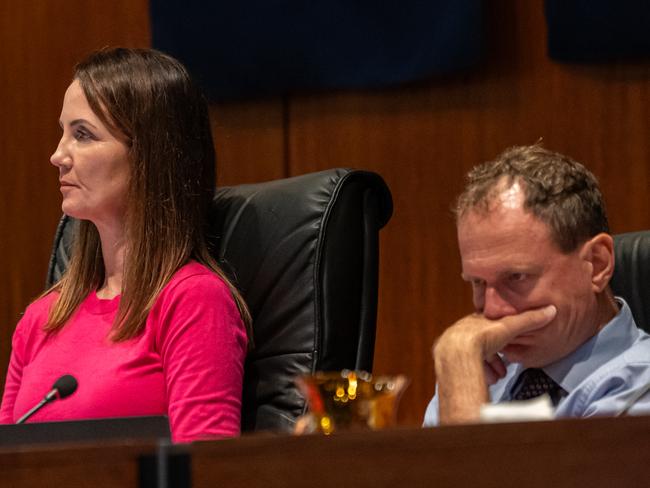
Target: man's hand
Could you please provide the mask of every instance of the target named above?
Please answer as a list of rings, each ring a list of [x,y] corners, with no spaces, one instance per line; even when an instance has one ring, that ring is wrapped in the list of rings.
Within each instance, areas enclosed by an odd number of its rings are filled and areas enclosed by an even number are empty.
[[[548,324],[556,315],[556,308],[552,305],[540,309],[530,310],[517,315],[507,316],[497,320],[490,320],[478,314],[473,314],[465,317],[454,324],[446,330],[435,345],[433,350],[434,360],[443,354],[451,352],[455,356],[461,357],[467,354],[474,356],[478,354],[485,363],[486,382],[489,386],[505,375],[505,367],[497,353],[518,336],[541,328]]]
[[[438,387],[439,415],[441,423],[471,422],[478,420],[480,405],[488,401],[487,386],[505,375],[505,367],[497,353],[516,337],[543,327],[553,319],[557,312],[555,306],[550,305],[543,308],[528,311],[496,320],[490,320],[478,314],[473,314],[463,318],[447,329],[434,346],[433,351]]]

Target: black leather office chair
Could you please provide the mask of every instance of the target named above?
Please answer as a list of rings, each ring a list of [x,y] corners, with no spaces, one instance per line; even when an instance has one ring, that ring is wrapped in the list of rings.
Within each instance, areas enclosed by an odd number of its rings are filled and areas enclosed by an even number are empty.
[[[392,212],[391,194],[378,174],[346,169],[334,169],[317,173],[263,183],[219,188],[214,199],[213,227],[215,253],[244,295],[252,313],[255,347],[247,358],[242,415],[242,430],[291,430],[295,419],[304,412],[305,402],[292,381],[296,375],[320,370],[359,369],[371,371],[375,337],[378,276],[378,232],[390,219]],[[47,279],[48,286],[58,280],[67,266],[72,234],[72,220],[64,216],[57,231]]]
[[[650,231],[641,231],[615,235],[615,271],[611,283],[612,288],[615,294],[624,298],[630,307],[638,327],[650,332]]]

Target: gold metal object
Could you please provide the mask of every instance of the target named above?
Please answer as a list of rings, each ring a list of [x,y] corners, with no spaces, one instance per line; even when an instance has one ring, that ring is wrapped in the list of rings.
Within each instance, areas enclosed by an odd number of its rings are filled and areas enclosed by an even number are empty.
[[[296,378],[296,383],[309,404],[310,416],[307,420],[303,419],[301,429],[302,433],[316,431],[328,435],[335,431],[371,429],[375,430],[395,425],[397,408],[401,395],[410,381],[403,375],[392,375],[374,376],[367,372],[344,370],[340,372],[318,372],[312,375],[303,375]]]

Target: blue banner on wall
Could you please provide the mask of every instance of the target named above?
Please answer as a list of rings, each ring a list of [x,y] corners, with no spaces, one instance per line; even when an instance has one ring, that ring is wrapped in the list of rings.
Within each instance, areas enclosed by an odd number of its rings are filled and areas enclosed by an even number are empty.
[[[550,57],[559,61],[576,62],[605,62],[650,59],[650,2],[642,0],[545,0],[545,10],[548,27],[548,49]]]
[[[298,0],[239,0],[204,2],[173,0],[150,0],[153,46],[176,57],[186,65],[212,99],[228,99],[283,94],[314,89],[373,87],[386,86],[467,69],[480,60],[483,33],[482,0],[476,0],[334,0],[320,1]]]

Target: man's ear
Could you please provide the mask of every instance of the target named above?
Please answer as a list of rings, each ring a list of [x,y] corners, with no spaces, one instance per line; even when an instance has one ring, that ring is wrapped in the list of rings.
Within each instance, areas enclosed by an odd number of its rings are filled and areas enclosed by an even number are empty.
[[[600,233],[585,243],[582,250],[583,258],[590,262],[591,266],[591,274],[592,287],[595,293],[602,292],[607,286],[613,274],[615,262],[614,251],[614,242],[611,235],[604,233]]]

